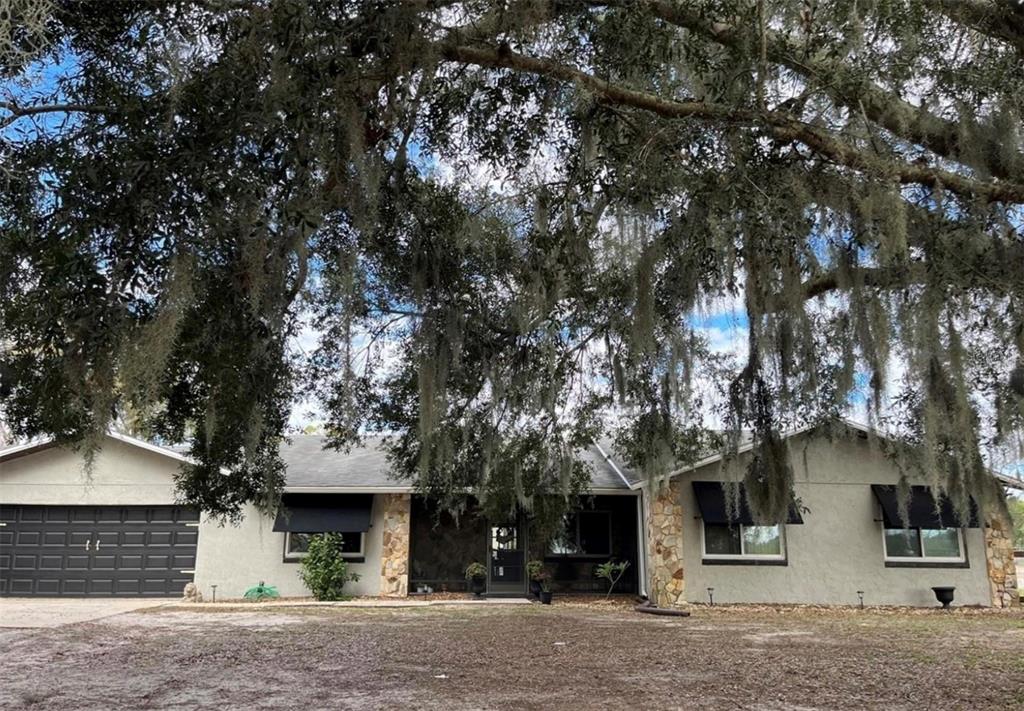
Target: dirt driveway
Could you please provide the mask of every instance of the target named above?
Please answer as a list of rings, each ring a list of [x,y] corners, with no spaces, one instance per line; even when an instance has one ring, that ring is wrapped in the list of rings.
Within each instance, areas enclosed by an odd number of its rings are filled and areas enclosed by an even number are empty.
[[[161,608],[60,627],[29,630],[0,630],[0,708],[90,709],[239,708],[251,709],[426,708],[557,708],[990,709],[1024,707],[1024,617],[1020,613],[841,611],[698,608],[689,619],[660,618],[621,609],[528,606],[401,609],[259,608],[234,612],[212,605],[210,611]]]
[[[162,600],[97,598],[93,599],[59,598],[12,598],[0,597],[0,628],[21,628],[54,627],[62,625],[90,621],[166,603]]]

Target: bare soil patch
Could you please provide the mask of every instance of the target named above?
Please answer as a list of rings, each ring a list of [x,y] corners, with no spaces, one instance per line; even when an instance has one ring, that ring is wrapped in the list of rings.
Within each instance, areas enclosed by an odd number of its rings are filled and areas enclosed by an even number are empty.
[[[274,709],[369,708],[518,708],[989,709],[1024,707],[1024,616],[1020,612],[992,614],[968,612],[695,607],[690,619],[662,618],[636,613],[620,604],[599,605],[592,600],[543,606],[462,606],[401,609],[271,608],[212,613],[165,608],[50,629],[3,631],[0,708],[91,709],[162,709],[198,707]]]

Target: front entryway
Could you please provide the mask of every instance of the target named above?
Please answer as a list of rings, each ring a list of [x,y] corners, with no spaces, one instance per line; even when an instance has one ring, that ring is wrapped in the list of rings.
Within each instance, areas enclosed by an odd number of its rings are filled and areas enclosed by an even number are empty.
[[[525,556],[526,552],[525,527],[520,520],[489,526],[488,563],[488,582],[487,593],[491,595],[512,595],[525,594],[526,588]]]
[[[0,504],[0,596],[179,596],[187,583],[193,581],[198,535],[198,515],[194,510],[175,506],[37,506]]]

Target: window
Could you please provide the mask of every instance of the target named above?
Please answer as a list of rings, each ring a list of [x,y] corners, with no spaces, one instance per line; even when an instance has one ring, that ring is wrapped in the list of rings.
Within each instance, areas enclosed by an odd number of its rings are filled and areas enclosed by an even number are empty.
[[[735,525],[703,523],[703,557],[710,559],[728,559],[733,558],[775,560],[784,560],[784,551],[782,528],[778,525],[769,526]]]
[[[317,533],[307,533],[287,532],[285,539],[285,558],[294,560],[303,558],[307,553],[310,539]],[[364,556],[363,545],[363,532],[341,532],[343,557],[357,558]]]
[[[551,555],[576,556],[609,556],[611,552],[611,520],[610,513],[606,511],[583,511],[565,517],[563,531],[553,539],[550,549]]]
[[[957,528],[934,529],[920,528],[884,528],[885,559],[889,561],[926,562],[964,562],[961,531]]]

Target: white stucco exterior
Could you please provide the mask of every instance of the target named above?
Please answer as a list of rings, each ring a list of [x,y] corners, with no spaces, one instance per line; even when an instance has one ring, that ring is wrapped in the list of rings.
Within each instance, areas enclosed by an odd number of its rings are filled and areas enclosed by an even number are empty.
[[[240,598],[247,589],[262,581],[277,588],[282,597],[308,597],[309,592],[302,582],[299,573],[301,566],[297,561],[284,561],[285,533],[273,531],[274,518],[263,515],[251,505],[244,509],[244,517],[239,524],[222,524],[205,516],[201,518],[195,582],[205,599],[212,597],[212,585],[217,585],[217,599]],[[361,575],[361,580],[346,584],[345,591],[353,595],[377,595],[380,586],[381,526],[382,514],[379,495],[375,495],[370,528],[364,535],[364,563],[350,563],[350,570]]]
[[[176,495],[173,478],[181,462],[173,458],[109,437],[96,456],[91,471],[87,471],[82,456],[70,450],[53,447],[27,451],[0,461],[0,503],[31,505],[163,505],[176,503]]]
[[[702,524],[691,481],[718,481],[724,477],[716,463],[682,475],[683,540],[686,599],[691,602],[708,602],[707,587],[713,587],[715,603],[795,603],[845,605],[858,605],[858,589],[864,592],[865,605],[936,606],[931,586],[956,586],[956,605],[991,605],[982,528],[962,528],[969,568],[886,567],[879,507],[871,490],[871,484],[896,484],[899,475],[895,466],[865,440],[856,436],[830,441],[802,436],[790,440],[795,477],[795,494],[809,511],[803,514],[804,524],[785,526],[786,565],[714,565],[703,562],[701,543]]]

